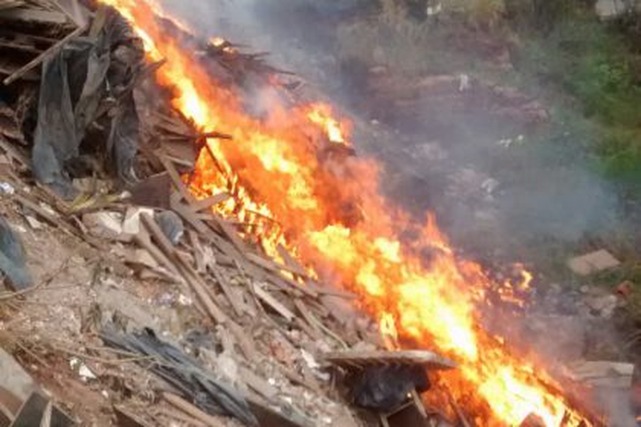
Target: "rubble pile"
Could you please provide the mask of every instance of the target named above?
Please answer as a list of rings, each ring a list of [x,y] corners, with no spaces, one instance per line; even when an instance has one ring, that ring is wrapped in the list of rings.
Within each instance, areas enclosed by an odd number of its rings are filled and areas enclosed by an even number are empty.
[[[13,348],[19,360],[32,365],[31,387],[37,395],[59,399],[65,418],[59,425],[87,424],[108,421],[116,425],[234,425],[233,419],[245,425],[350,426],[361,424],[354,411],[332,387],[332,373],[344,370],[323,355],[357,348],[350,357],[378,358],[368,352],[384,348],[376,326],[353,308],[354,295],[318,283],[283,249],[283,264],[267,258],[257,246],[243,239],[232,222],[215,214],[212,208],[233,196],[225,193],[198,200],[185,180],[207,138],[227,138],[220,134],[205,135],[170,106],[170,97],[149,78],[165,62],[147,63],[140,40],[114,11],[104,7],[91,11],[79,2],[7,1],[0,3],[1,47],[9,53],[0,71],[5,78],[1,96],[0,148],[3,152],[3,193],[34,234],[50,232],[85,244],[80,260],[93,253],[120,273],[139,292],[159,295],[160,304],[171,306],[169,323],[140,312],[141,302],[123,300],[119,289],[101,279],[100,266],[77,298],[92,300],[78,308],[80,319],[70,312],[65,322],[43,325],[36,314],[24,309],[30,298],[39,298],[54,279],[70,268],[67,261],[48,277],[30,278],[22,241],[29,231],[5,224],[0,263],[11,289],[0,297],[8,318],[22,319],[21,325],[4,329],[0,341]],[[232,86],[287,73],[267,65],[262,55],[240,53],[229,41],[203,43],[186,33],[181,33],[185,41],[208,60],[213,74]],[[412,372],[426,364],[410,357],[401,364],[410,375],[398,385],[404,390],[414,390]],[[428,418],[419,399],[396,393],[394,404],[412,402]],[[91,395],[101,414],[81,409],[79,402]],[[17,422],[22,412],[15,408],[2,412],[9,422]],[[30,411],[32,419],[41,420],[51,415],[41,409]],[[9,388],[0,401],[3,405],[17,393]],[[166,32],[183,31],[171,21],[166,21]],[[179,324],[172,333],[159,329],[168,323]],[[57,363],[63,367],[53,375],[49,367]],[[371,392],[364,383],[361,397]],[[63,309],[47,308],[48,315]],[[377,405],[360,405],[376,411]]]
[[[279,260],[270,259],[257,243],[245,238],[242,225],[217,214],[214,209],[236,196],[234,189],[205,197],[195,194],[188,181],[200,154],[216,157],[207,144],[209,138],[233,141],[231,135],[203,133],[171,105],[171,95],[151,78],[171,57],[154,62],[145,57],[142,41],[115,11],[75,1],[0,0],[0,73],[5,81],[0,91],[0,211],[9,218],[0,222],[0,264],[8,290],[0,295],[0,342],[30,371],[20,373],[20,384],[27,384],[28,394],[13,381],[5,387],[0,374],[0,425],[19,425],[220,426],[224,425],[307,426],[410,425],[470,425],[466,415],[451,396],[435,406],[420,397],[432,387],[431,372],[456,369],[457,364],[428,351],[402,351],[397,343],[387,342],[376,324],[357,310],[355,295],[321,283],[281,246]],[[281,101],[297,104],[300,85],[294,78],[284,83],[273,76],[294,76],[267,63],[263,54],[248,54],[226,40],[200,40],[173,21],[164,19],[160,25],[200,56],[216,79],[243,92],[262,84],[278,85]],[[463,92],[469,90],[469,80],[445,78],[422,84],[426,91],[441,85]],[[351,148],[331,145],[326,155],[336,162],[354,155]],[[584,365],[576,369],[578,380],[609,366]],[[492,88],[493,95],[526,104],[527,99]],[[48,240],[53,236],[74,248],[69,255]],[[631,375],[629,366],[617,365],[625,384]],[[42,268],[40,272],[29,271],[36,257]],[[27,416],[32,424],[19,424]]]

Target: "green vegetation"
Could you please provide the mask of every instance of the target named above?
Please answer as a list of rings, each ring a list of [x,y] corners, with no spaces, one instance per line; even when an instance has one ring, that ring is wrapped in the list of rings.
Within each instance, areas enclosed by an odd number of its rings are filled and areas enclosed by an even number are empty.
[[[387,65],[409,77],[420,75],[467,72],[487,80],[513,84],[528,92],[536,90],[553,113],[551,125],[545,128],[546,135],[534,135],[536,139],[556,140],[559,134],[574,136],[574,142],[588,148],[590,156],[596,159],[595,167],[614,180],[628,183],[641,182],[641,53],[634,42],[638,34],[631,35],[630,29],[641,28],[641,18],[629,15],[616,22],[605,23],[598,20],[592,0],[440,0],[442,11],[438,18],[428,17],[424,20],[410,19],[408,12],[417,1],[381,0],[381,12],[367,21],[356,21],[338,29],[339,53],[341,60],[367,64]],[[508,48],[515,70],[509,71],[496,66],[496,57],[487,54],[487,44]]]
[[[528,30],[519,35],[524,41],[518,52],[517,68],[519,72],[534,79],[549,91],[553,103],[563,108],[579,108],[584,117],[593,123],[593,132],[590,136],[592,147],[599,156],[601,169],[612,178],[631,180],[641,178],[641,98],[640,71],[641,57],[631,51],[624,38],[615,28],[598,21],[591,13],[579,9],[545,33]]]

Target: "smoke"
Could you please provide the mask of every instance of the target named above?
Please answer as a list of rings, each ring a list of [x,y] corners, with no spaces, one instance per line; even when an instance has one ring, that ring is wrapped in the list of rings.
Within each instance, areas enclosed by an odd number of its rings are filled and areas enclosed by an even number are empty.
[[[427,210],[436,211],[438,220],[456,245],[464,248],[478,259],[549,263],[550,254],[544,248],[554,245],[576,246],[585,237],[597,237],[620,227],[621,203],[616,190],[594,170],[591,159],[582,154],[590,129],[581,134],[564,131],[563,124],[555,123],[559,130],[553,141],[543,141],[537,126],[545,129],[550,123],[533,125],[518,115],[531,113],[532,104],[513,105],[493,95],[502,84],[473,81],[469,93],[456,80],[470,72],[467,64],[461,62],[455,72],[447,71],[453,83],[415,96],[411,107],[403,107],[379,98],[375,88],[369,83],[372,67],[384,65],[387,81],[397,85],[408,84],[394,68],[399,49],[413,51],[403,57],[415,60],[412,64],[397,64],[419,68],[427,59],[437,63],[442,59],[411,44],[420,34],[403,35],[401,45],[392,32],[357,29],[343,34],[336,28],[356,15],[370,12],[375,0],[204,0],[200,1],[162,0],[164,5],[202,35],[208,37],[221,36],[233,42],[248,45],[247,51],[270,51],[269,62],[277,67],[298,73],[314,94],[328,96],[350,113],[355,123],[355,143],[360,152],[380,157],[385,166],[384,191],[422,220]],[[278,93],[266,88],[248,88],[252,95],[246,109],[257,117],[265,116],[271,105],[281,102]],[[354,45],[363,51],[359,61],[346,59],[339,50],[344,34],[359,39]],[[517,117],[515,126],[497,125],[498,121],[492,110],[500,110]],[[627,406],[623,399],[613,399],[612,412],[627,417]],[[437,46],[438,52],[445,60],[448,47]],[[528,94],[540,93],[539,87],[525,88]],[[434,67],[433,74],[443,73],[440,67]],[[546,344],[559,344],[546,336]],[[626,417],[616,425],[629,425]],[[548,353],[561,354],[557,347]]]
[[[495,128],[493,118],[484,117],[484,105],[476,111],[459,111],[448,104],[448,98],[427,93],[418,105],[419,113],[412,119],[395,120],[402,112],[387,111],[395,108],[383,105],[380,120],[388,126],[372,130],[371,119],[379,119],[376,112],[360,110],[352,107],[376,103],[369,86],[356,87],[368,78],[368,67],[376,65],[376,58],[398,50],[398,39],[377,37],[363,41],[363,50],[372,50],[373,63],[366,66],[356,61],[349,62],[338,52],[341,42],[338,27],[356,15],[369,13],[376,2],[357,0],[322,2],[314,0],[217,0],[194,2],[163,0],[165,6],[205,36],[220,36],[248,46],[248,50],[270,52],[268,60],[278,67],[296,72],[320,96],[327,95],[351,112],[361,139],[354,141],[361,152],[382,158],[388,172],[385,190],[421,219],[427,209],[436,210],[440,222],[456,243],[478,253],[495,256],[516,254],[527,258],[531,245],[543,240],[553,240],[562,244],[572,244],[585,237],[606,233],[618,224],[620,207],[616,192],[599,176],[590,169],[588,160],[580,156],[572,141],[583,135],[560,135],[557,143],[543,143],[518,130]],[[274,96],[259,91],[250,111],[265,112]],[[455,96],[459,88],[455,84],[451,102],[461,102]],[[476,103],[474,92],[462,102]],[[538,93],[538,88],[531,88],[530,93]],[[460,73],[469,72],[461,67]]]

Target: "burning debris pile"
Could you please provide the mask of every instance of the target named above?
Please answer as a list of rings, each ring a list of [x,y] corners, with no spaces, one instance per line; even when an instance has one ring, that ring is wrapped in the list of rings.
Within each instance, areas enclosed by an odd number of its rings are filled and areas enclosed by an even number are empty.
[[[20,46],[52,37],[23,65],[14,65],[7,72],[0,143],[11,169],[7,179],[17,203],[51,225],[90,244],[102,253],[113,253],[141,279],[174,283],[205,333],[182,337],[182,347],[163,341],[152,331],[136,332],[114,311],[109,328],[100,307],[88,313],[77,338],[104,378],[135,377],[141,365],[156,375],[126,388],[122,395],[141,393],[135,398],[180,409],[183,413],[152,411],[113,409],[135,425],[165,425],[176,418],[195,425],[222,425],[216,415],[228,415],[250,425],[358,425],[353,413],[333,393],[325,362],[355,382],[347,394],[356,406],[376,412],[384,425],[410,404],[416,409],[420,424],[597,426],[605,422],[571,399],[537,362],[529,362],[482,328],[477,309],[494,285],[477,264],[459,260],[430,216],[426,224],[415,224],[406,214],[387,205],[378,192],[378,165],[357,156],[349,141],[350,124],[335,118],[329,104],[309,102],[293,75],[268,65],[261,54],[248,54],[224,39],[203,40],[152,1],[104,0],[85,7],[75,2],[49,4],[61,12],[23,1],[0,2],[0,18],[14,22],[15,16],[60,16],[58,39],[39,26]],[[401,348],[431,349],[443,353],[443,357],[424,351],[405,351]],[[124,367],[115,354],[138,365]],[[156,395],[142,397],[150,383]],[[24,189],[33,176],[40,185]],[[33,352],[49,353],[41,344]],[[29,72],[41,65],[41,75]],[[14,30],[7,37],[23,37]]]

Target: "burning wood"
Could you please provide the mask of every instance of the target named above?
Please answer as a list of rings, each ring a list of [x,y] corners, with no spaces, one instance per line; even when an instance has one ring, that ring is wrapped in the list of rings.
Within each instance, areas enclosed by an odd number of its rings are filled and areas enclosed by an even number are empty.
[[[453,370],[436,373],[434,387],[447,382],[456,406],[484,425],[539,423],[546,426],[596,426],[601,424],[558,391],[548,387],[548,378],[542,366],[524,361],[481,327],[476,308],[477,299],[494,287],[478,265],[459,259],[430,216],[426,224],[415,224],[406,214],[388,206],[378,192],[378,164],[358,157],[349,142],[350,126],[324,104],[300,105],[282,92],[281,71],[267,64],[262,55],[248,55],[227,40],[202,40],[150,1],[104,0],[100,3],[115,8],[122,17],[102,6],[89,26],[90,39],[52,39],[44,50],[25,43],[4,47],[34,55],[43,65],[33,148],[33,175],[69,199],[76,195],[71,180],[97,156],[104,168],[89,167],[85,174],[99,174],[120,183],[112,188],[129,187],[137,203],[174,211],[165,227],[144,214],[133,242],[148,252],[167,277],[176,278],[209,322],[228,333],[227,349],[252,362],[260,359],[254,335],[248,332],[262,322],[281,332],[280,345],[270,342],[279,373],[315,392],[320,389],[312,373],[313,357],[302,366],[290,362],[281,347],[295,348],[287,328],[297,326],[309,336],[343,346],[346,339],[324,324],[333,314],[318,295],[338,293],[330,286],[317,285],[323,281],[341,283],[376,322],[385,319],[395,341],[439,350],[446,358],[424,351],[326,353],[324,360],[359,373],[353,396],[360,406],[390,411],[431,386],[425,370]],[[172,379],[197,408],[169,396],[171,403],[202,419],[201,411],[220,407],[249,423],[255,421],[246,403],[201,373],[207,384],[196,385],[183,367],[195,367],[151,334],[108,335],[104,338],[114,346],[157,357],[172,366],[156,365],[155,370]],[[284,407],[269,383],[241,367],[244,380],[263,402]],[[255,87],[276,95],[260,115],[247,112]],[[45,212],[50,222],[89,239],[69,218],[59,219]],[[438,248],[427,267],[422,255],[424,248]],[[142,77],[153,74],[157,84],[145,86]],[[190,242],[179,241],[184,220]],[[204,403],[196,399],[204,386],[209,396]],[[174,188],[165,193],[154,191],[170,182]],[[123,210],[119,198],[110,200],[109,206]],[[122,228],[119,213],[111,219],[116,229]],[[237,277],[233,281],[222,266],[231,266]],[[31,17],[59,19],[41,12]],[[141,92],[154,102],[139,102]],[[138,184],[137,176],[154,177]],[[143,133],[139,121],[149,120]],[[463,411],[456,412],[468,424]],[[308,421],[301,415],[298,424]]]

